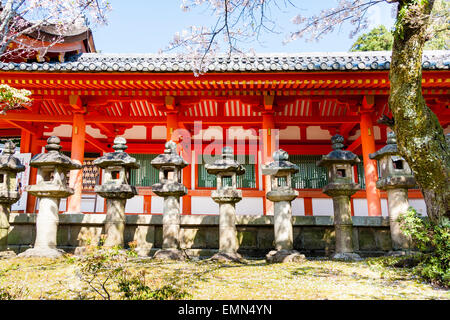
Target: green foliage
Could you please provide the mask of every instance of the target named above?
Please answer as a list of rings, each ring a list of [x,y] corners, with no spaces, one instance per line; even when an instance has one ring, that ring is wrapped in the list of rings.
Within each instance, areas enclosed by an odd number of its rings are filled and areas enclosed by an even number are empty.
[[[438,15],[443,23],[438,23],[434,25],[433,30],[434,37],[425,43],[425,50],[448,50],[450,41],[450,2],[447,0],[442,0],[438,1],[435,1],[432,14],[433,15],[431,19],[435,20]]]
[[[107,249],[99,248],[92,250],[85,256],[80,259],[77,265],[78,269],[76,273],[80,281],[86,285],[87,285],[89,293],[93,293],[92,299],[95,299],[99,297],[104,300],[110,300],[112,287],[114,283],[124,269],[124,264],[127,259],[127,255],[117,247]],[[83,294],[84,298],[90,295]]]
[[[360,36],[352,46],[350,50],[351,52],[362,51],[387,51],[392,50],[393,40],[393,36],[391,32],[385,28],[387,27],[381,25],[364,34]]]
[[[415,246],[424,254],[420,256],[420,261],[414,269],[415,272],[424,279],[433,283],[446,287],[450,287],[450,220],[444,216],[441,221],[437,223],[422,219],[412,207],[410,210],[399,218],[401,224],[401,230],[406,236],[410,236]]]
[[[126,251],[118,247],[108,249],[99,247],[95,247],[90,250],[86,256],[81,257],[77,263],[77,269],[76,274],[84,287],[77,291],[77,296],[81,299],[98,299],[109,300],[113,299],[136,300],[167,300],[186,299],[191,296],[188,292],[183,289],[184,284],[179,275],[176,274],[161,281],[148,281],[145,276],[147,272],[143,271],[136,272],[129,266],[133,266],[132,261],[136,260],[137,254],[135,250],[135,243],[130,243],[131,250]]]
[[[26,298],[29,294],[29,290],[25,287],[22,285],[15,284],[12,286],[4,287],[0,287],[0,301],[5,300],[22,300]]]
[[[137,241],[133,241],[128,243],[129,249],[127,252],[127,254],[131,257],[138,257],[138,254],[136,250],[137,246]]]
[[[132,275],[128,272],[124,272],[119,279],[118,286],[124,300],[177,300],[190,298],[192,296],[187,291],[177,286],[176,281],[169,281],[169,283],[155,289],[153,289],[146,285],[145,271],[142,271],[136,275]]]
[[[394,35],[398,34],[402,39],[405,22],[409,19],[419,19],[418,17],[414,17],[414,12],[411,12],[411,6],[416,5],[424,5],[428,1],[420,0],[415,0],[402,6],[399,12],[393,31],[389,31],[385,26],[381,25],[360,36],[352,46],[350,50],[351,52],[362,51],[392,51]],[[425,43],[424,50],[448,50],[449,46],[450,32],[450,28],[449,19],[443,19],[445,23],[434,23],[432,35],[431,39]],[[448,12],[450,11],[450,2],[448,1],[440,0],[435,2],[432,13],[432,20],[437,16],[448,16]]]

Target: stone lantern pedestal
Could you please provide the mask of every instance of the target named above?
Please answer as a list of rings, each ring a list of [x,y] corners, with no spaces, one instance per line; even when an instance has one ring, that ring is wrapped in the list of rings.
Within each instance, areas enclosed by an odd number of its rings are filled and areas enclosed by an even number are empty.
[[[360,189],[359,185],[354,182],[354,178],[352,166],[360,162],[359,158],[353,152],[341,150],[344,148],[343,142],[344,138],[339,135],[335,135],[332,140],[333,151],[327,155],[323,156],[322,160],[318,162],[318,166],[326,167],[328,171],[329,184],[324,187],[323,192],[333,198],[335,237],[336,241],[334,259],[351,260],[361,260],[360,256],[354,252],[353,248],[352,231],[353,225],[351,213],[351,206],[350,197]]]
[[[124,240],[125,220],[125,208],[127,200],[132,198],[138,194],[136,188],[128,184],[129,178],[129,170],[136,169],[140,167],[135,158],[130,157],[125,151],[128,147],[126,145],[126,139],[118,137],[114,140],[113,148],[115,152],[109,153],[95,160],[93,164],[104,170],[104,179],[102,185],[95,186],[95,192],[102,197],[106,199],[106,203],[107,207],[106,214],[105,232],[106,236],[104,247],[125,246]]]
[[[166,260],[179,260],[181,261],[186,259],[186,254],[180,248],[179,234],[180,228],[180,198],[188,193],[187,189],[181,182],[181,170],[189,164],[185,161],[181,156],[177,154],[176,145],[173,141],[168,141],[165,146],[165,152],[156,157],[151,163],[160,172],[159,177],[160,182],[152,186],[152,191],[159,196],[164,197],[163,218],[163,242],[162,249],[157,251],[154,256],[155,259]]]
[[[274,203],[274,224],[275,250],[270,252],[266,256],[266,261],[270,263],[297,262],[301,262],[305,260],[305,256],[297,251],[293,249],[293,237],[292,214],[292,209],[291,202],[298,197],[298,192],[292,189],[292,175],[299,171],[298,166],[288,161],[289,157],[288,153],[283,150],[279,150],[273,153],[274,162],[262,166],[262,174],[271,176],[271,190],[266,194],[266,198]]]
[[[212,191],[211,196],[214,201],[219,204],[219,252],[212,257],[211,260],[222,261],[243,262],[242,256],[237,252],[239,245],[238,245],[236,225],[236,213],[235,204],[242,200],[242,191],[237,189],[237,176],[245,174],[245,168],[234,160],[232,147],[225,147],[222,151],[222,159],[219,159],[212,164],[206,164],[205,168],[209,174],[216,175],[217,189]]]
[[[18,191],[16,176],[18,172],[24,171],[25,167],[21,164],[20,160],[14,157],[15,149],[15,144],[10,140],[5,143],[3,152],[0,158],[0,259],[5,258],[14,257],[15,253],[8,250],[9,217],[11,209],[11,205],[18,201],[21,195]]]
[[[39,211],[36,222],[36,238],[34,248],[27,250],[19,255],[19,257],[42,257],[57,258],[63,255],[64,251],[56,248],[57,244],[56,239],[59,220],[59,208],[60,200],[73,194],[73,189],[69,187],[66,179],[66,175],[70,170],[81,169],[81,165],[76,163],[60,152],[60,138],[53,136],[48,139],[45,147],[48,152],[35,155],[31,160],[30,165],[38,168],[36,185],[31,185],[26,187],[26,191],[30,194],[39,198]]]
[[[393,251],[388,254],[393,255],[404,255],[411,247],[411,240],[401,232],[398,218],[403,214],[407,212],[409,208],[408,197],[408,189],[413,188],[416,184],[415,179],[408,164],[399,154],[396,141],[396,137],[394,132],[389,132],[386,146],[374,153],[370,154],[370,158],[377,160],[380,168],[380,178],[377,182],[377,188],[387,191],[390,227]]]

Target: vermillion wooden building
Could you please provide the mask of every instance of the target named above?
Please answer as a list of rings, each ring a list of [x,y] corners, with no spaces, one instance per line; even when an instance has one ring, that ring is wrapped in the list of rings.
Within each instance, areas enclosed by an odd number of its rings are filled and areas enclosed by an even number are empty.
[[[293,215],[333,215],[333,201],[322,193],[322,187],[327,184],[326,170],[316,166],[317,161],[331,150],[330,137],[339,132],[346,140],[347,149],[361,156],[361,165],[355,168],[357,180],[363,188],[351,199],[354,216],[388,216],[386,195],[376,189],[377,164],[367,156],[385,145],[388,128],[375,122],[384,114],[388,114],[390,52],[271,54],[243,58],[216,57],[205,75],[195,78],[189,61],[182,61],[174,56],[87,53],[73,54],[73,50],[89,52],[86,47],[67,49],[67,54],[47,58],[46,62],[29,61],[0,63],[0,83],[33,91],[33,104],[25,109],[8,111],[6,115],[0,115],[0,137],[20,140],[20,153],[40,153],[49,136],[56,135],[61,138],[64,152],[85,165],[82,171],[72,173],[70,183],[76,191],[74,195],[61,203],[60,212],[77,213],[104,213],[104,199],[94,195],[93,186],[101,181],[101,172],[92,165],[92,160],[111,150],[112,142],[117,135],[127,139],[129,153],[139,161],[141,168],[130,176],[130,183],[138,187],[139,195],[128,202],[126,210],[128,214],[162,214],[162,199],[152,193],[151,187],[159,178],[149,162],[164,150],[164,143],[171,138],[177,140],[183,157],[191,164],[183,170],[183,182],[190,191],[182,200],[182,211],[184,215],[218,214],[218,207],[209,196],[215,186],[215,178],[206,174],[204,154],[217,154],[226,143],[232,141],[238,159],[245,164],[246,173],[238,182],[243,191],[243,200],[237,204],[237,215],[273,215],[272,204],[264,199],[269,183],[261,173],[261,164],[268,162],[275,147],[289,151],[291,161],[300,166],[300,172],[295,176],[294,185],[300,195],[293,203]],[[428,51],[423,58],[423,93],[428,104],[438,116],[444,129],[449,133],[450,113],[448,108],[450,88],[449,51]],[[410,190],[410,204],[424,214],[425,207],[420,190]],[[28,196],[25,212],[36,212],[36,200]],[[34,184],[36,173],[32,168],[28,184]]]

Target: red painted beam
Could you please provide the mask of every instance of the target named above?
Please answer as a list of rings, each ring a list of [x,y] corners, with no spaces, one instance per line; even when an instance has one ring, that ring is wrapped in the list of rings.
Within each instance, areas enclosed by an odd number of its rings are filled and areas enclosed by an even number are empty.
[[[107,147],[107,145],[97,140],[97,139],[86,133],[85,136],[86,141],[99,150],[103,152],[111,152],[110,148]]]
[[[26,123],[19,123],[9,120],[4,119],[4,121],[14,126],[27,132],[32,135],[36,135],[36,130],[30,125]]]
[[[349,146],[348,146],[346,150],[353,152],[359,147],[361,146],[362,142],[361,137],[359,137]]]

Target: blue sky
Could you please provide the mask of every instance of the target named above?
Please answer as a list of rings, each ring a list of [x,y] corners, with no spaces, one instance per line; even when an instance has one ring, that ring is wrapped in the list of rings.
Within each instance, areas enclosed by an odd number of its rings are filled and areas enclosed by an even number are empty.
[[[191,25],[202,25],[209,26],[215,21],[208,11],[201,9],[185,13],[180,8],[181,0],[110,0],[114,11],[110,12],[108,26],[93,26],[95,44],[97,50],[106,53],[156,53],[161,49],[166,48],[175,33],[184,29]],[[276,10],[272,11],[272,18],[278,22],[281,34],[266,34],[263,39],[264,43],[255,42],[245,46],[248,48],[254,48],[257,53],[335,51],[348,51],[355,39],[349,39],[349,26],[344,26],[319,42],[307,42],[301,39],[284,46],[282,41],[289,31],[294,30],[295,26],[290,21],[293,16],[300,12],[304,14],[317,12],[326,7],[335,6],[336,0],[323,0],[307,1],[293,0],[299,9],[290,7],[289,9]],[[381,24],[391,27],[394,23],[391,14],[391,5],[382,4],[371,10],[370,14],[371,22],[371,27]]]

